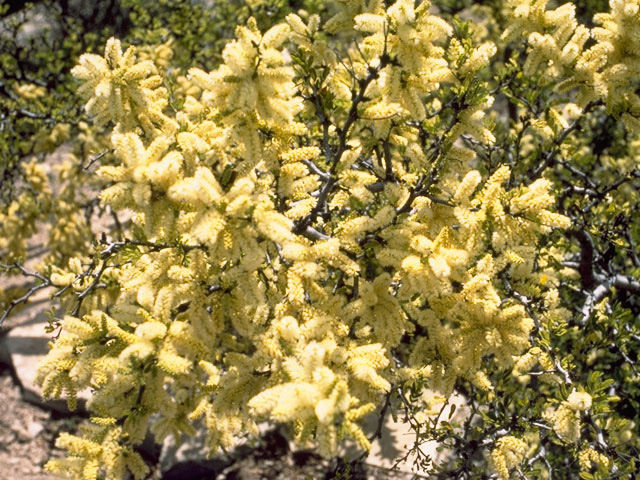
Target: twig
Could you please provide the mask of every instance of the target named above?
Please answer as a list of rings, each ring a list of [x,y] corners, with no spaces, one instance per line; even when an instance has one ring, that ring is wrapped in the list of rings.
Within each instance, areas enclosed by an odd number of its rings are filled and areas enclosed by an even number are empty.
[[[0,328],[14,308],[23,303],[27,303],[33,294],[42,289],[52,286],[51,280],[47,278],[35,271],[26,270],[21,264],[17,263],[15,264],[0,264],[0,269],[10,270],[17,269],[21,271],[24,275],[36,278],[42,282],[41,284],[32,286],[23,296],[13,300],[9,303],[8,308],[4,311],[0,317]]]
[[[92,159],[91,159],[87,165],[82,167],[82,170],[88,170],[95,162],[100,160],[101,159],[107,154],[113,151],[114,150],[105,150],[97,155]]]

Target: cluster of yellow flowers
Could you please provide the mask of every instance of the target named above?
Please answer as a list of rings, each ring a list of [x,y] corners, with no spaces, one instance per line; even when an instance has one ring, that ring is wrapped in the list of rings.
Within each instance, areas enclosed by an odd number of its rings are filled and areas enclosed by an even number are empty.
[[[88,480],[122,478],[126,467],[139,479],[146,471],[133,448],[151,430],[159,442],[168,435],[194,434],[193,421],[203,418],[212,452],[258,432],[257,422],[265,419],[292,424],[299,445],[315,441],[322,455],[333,456],[342,440],[349,437],[368,450],[369,441],[357,422],[375,409],[392,387],[418,378],[447,397],[461,377],[488,391],[492,386],[482,361],[490,357],[522,378],[537,364],[552,371],[553,360],[539,349],[530,350],[530,335],[537,326],[527,306],[505,293],[505,278],[514,291],[527,291],[538,284],[546,308],[562,315],[552,271],[539,272],[546,259],[538,247],[540,236],[570,225],[567,218],[554,212],[550,181],[541,179],[512,188],[510,167],[503,165],[486,174],[460,137],[490,145],[495,139],[484,114],[494,102],[490,95],[459,105],[448,127],[438,120],[439,101],[431,96],[443,83],[464,90],[488,64],[497,47],[488,41],[471,50],[452,37],[452,27],[430,11],[429,1],[398,0],[386,9],[382,1],[339,1],[337,13],[323,25],[318,15],[290,14],[285,21],[261,33],[253,20],[237,28],[237,38],[225,47],[221,67],[209,73],[193,67],[173,94],[183,97],[180,107],[170,114],[168,93],[159,74],[170,57],[170,44],[163,45],[160,65],[138,58],[132,46],[123,53],[117,39],[108,41],[104,56],[84,54],[72,74],[84,82],[80,91],[98,124],[114,123],[111,140],[115,161],[100,168],[97,175],[108,184],[99,199],[115,211],[130,211],[134,240],[111,244],[92,260],[106,287],[85,298],[78,312],[62,319],[62,331],[39,372],[45,395],[54,397],[92,387],[91,424],[81,437],[65,435],[58,440],[71,457],[46,464],[50,471]],[[531,48],[525,72],[544,66],[555,76],[576,61],[575,85],[581,85],[580,107],[596,97],[605,99],[609,108],[626,116],[639,114],[618,87],[627,88],[618,72],[628,57],[617,52],[627,40],[614,32],[634,8],[615,1],[612,15],[599,17],[598,44],[584,51],[588,30],[577,24],[572,5],[545,11],[547,1],[511,1],[514,21],[504,38],[526,34]],[[577,441],[580,431],[580,412],[590,408],[591,396],[574,391],[552,416],[553,428],[561,439]],[[526,442],[512,436],[500,437],[490,455],[501,479],[526,458]],[[86,292],[93,279],[81,274],[81,261],[77,258],[55,273],[55,284]],[[346,40],[347,49],[331,49],[332,34]],[[607,52],[597,65],[589,63],[597,47]],[[426,130],[436,132],[439,140],[430,146],[424,140]],[[309,77],[301,79],[302,62]]]
[[[519,438],[511,436],[506,436],[497,440],[494,448],[491,452],[490,456],[493,469],[498,473],[498,477],[502,480],[508,480],[510,477],[509,471],[519,466],[524,459],[527,452],[527,445],[525,441]]]
[[[552,422],[553,428],[559,437],[569,443],[575,443],[580,439],[581,419],[581,412],[590,409],[592,402],[592,398],[588,393],[584,392],[574,391],[568,397],[566,401],[562,402],[558,408],[549,415]]]
[[[36,224],[40,211],[48,209],[50,203],[51,187],[44,167],[34,160],[23,165],[26,180],[30,188],[23,192],[7,206],[6,212],[0,212],[0,251],[8,252],[6,258],[0,257],[0,259],[9,262],[15,259],[26,257],[26,238],[30,237],[36,230]]]
[[[637,54],[640,40],[640,0],[610,0],[610,13],[597,13],[593,19],[596,26],[589,28],[579,23],[576,17],[576,6],[571,3],[566,3],[555,9],[548,9],[548,0],[508,0],[511,23],[503,35],[504,40],[519,36],[526,37],[530,48],[524,71],[530,74],[543,72],[542,77],[564,79],[557,88],[561,91],[576,90],[576,104],[583,109],[591,102],[604,101],[608,112],[622,119],[630,130],[640,133],[640,98],[634,80],[640,72],[640,58]],[[586,43],[591,39],[596,40],[591,44]]]
[[[602,465],[607,468],[611,463],[609,458],[603,454],[598,452],[592,448],[587,449],[583,450],[579,453],[579,460],[580,466],[582,471],[590,471],[594,465]]]

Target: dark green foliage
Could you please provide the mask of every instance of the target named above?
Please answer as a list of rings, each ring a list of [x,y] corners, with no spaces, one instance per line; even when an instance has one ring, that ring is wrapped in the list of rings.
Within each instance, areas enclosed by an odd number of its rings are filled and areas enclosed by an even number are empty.
[[[282,21],[288,13],[304,8],[312,12],[319,10],[322,3],[314,0],[288,2],[281,0],[264,0],[252,1],[230,0],[220,2],[208,0],[160,0],[152,2],[137,0],[121,0],[132,25],[125,40],[133,44],[156,44],[164,42],[170,36],[175,39],[175,56],[172,60],[172,66],[186,69],[195,66],[209,70],[215,69],[220,60],[221,53],[226,42],[233,38],[236,25],[243,25],[248,18],[253,16],[261,29]]]

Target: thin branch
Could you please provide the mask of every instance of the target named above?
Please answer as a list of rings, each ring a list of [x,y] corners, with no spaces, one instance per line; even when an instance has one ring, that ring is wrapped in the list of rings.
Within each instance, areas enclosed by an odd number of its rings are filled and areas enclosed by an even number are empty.
[[[92,159],[91,159],[87,165],[82,167],[82,170],[88,170],[93,164],[101,159],[107,154],[113,151],[114,150],[105,150],[97,155]]]
[[[343,126],[337,129],[338,135],[338,145],[334,153],[332,153],[328,143],[328,130],[327,117],[323,114],[325,129],[325,153],[327,162],[330,166],[329,170],[324,177],[324,182],[318,195],[317,203],[311,212],[297,222],[294,227],[293,232],[297,234],[301,234],[306,231],[307,227],[311,226],[316,219],[321,210],[323,210],[329,195],[333,188],[339,182],[334,176],[340,160],[347,149],[347,139],[349,131],[358,118],[358,109],[361,103],[366,100],[366,91],[371,82],[377,78],[381,70],[388,65],[391,61],[390,57],[383,55],[378,66],[374,68],[370,67],[366,77],[358,81],[359,90],[357,93],[353,92],[352,102],[345,122]],[[321,103],[318,98],[317,103]]]
[[[582,115],[577,118],[554,139],[552,147],[549,151],[545,153],[542,163],[529,175],[525,176],[530,184],[531,183],[541,176],[544,170],[554,164],[556,156],[560,152],[560,148],[562,144],[571,133],[579,128],[581,120],[586,116]],[[583,112],[585,115],[597,105],[597,102],[592,102],[586,106]]]
[[[0,317],[0,328],[15,307],[21,304],[26,304],[34,293],[40,290],[52,286],[51,280],[47,278],[35,271],[30,271],[26,269],[20,264],[16,263],[17,264],[0,264],[0,269],[8,270],[17,269],[27,276],[35,278],[43,282],[40,284],[34,285],[22,296],[9,302],[8,308],[4,311]]]

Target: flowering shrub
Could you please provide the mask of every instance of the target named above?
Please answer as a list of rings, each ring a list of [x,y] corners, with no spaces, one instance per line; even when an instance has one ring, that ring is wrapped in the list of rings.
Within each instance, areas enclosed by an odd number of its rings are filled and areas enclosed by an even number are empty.
[[[462,478],[481,478],[488,464],[498,478],[529,475],[560,478],[631,478],[637,456],[637,361],[639,269],[634,243],[640,234],[633,212],[638,200],[635,158],[640,130],[640,99],[638,92],[640,15],[638,2],[610,1],[610,12],[593,15],[593,27],[580,23],[572,3],[553,8],[546,0],[510,0],[466,7],[466,2],[351,1],[288,14],[284,21],[260,30],[254,17],[238,27],[215,69],[171,68],[172,42],[137,49],[110,38],[103,55],[85,53],[72,70],[92,123],[81,140],[105,149],[90,180],[99,192],[99,203],[117,222],[99,240],[34,273],[15,263],[4,268],[39,278],[38,288],[52,287],[65,309],[51,326],[59,332],[37,378],[46,397],[66,396],[73,408],[77,391],[91,388],[90,419],[79,435],[62,434],[56,443],[70,455],[47,463],[49,471],[74,478],[145,478],[149,469],[136,450],[150,431],[156,440],[193,434],[203,424],[212,454],[258,432],[257,423],[264,420],[288,424],[294,441],[332,459],[343,441],[351,438],[365,452],[373,439],[360,428],[364,417],[376,414],[381,425],[389,410],[404,410],[416,435],[414,449],[435,438],[453,452],[441,465],[418,455],[422,467]],[[465,396],[468,412],[459,424],[438,421],[453,392]],[[30,189],[51,198],[46,175],[36,161],[23,169]],[[2,247],[11,260],[24,254],[9,239]],[[612,371],[604,357],[620,361],[620,371]],[[8,226],[17,213],[9,210],[3,218]]]

